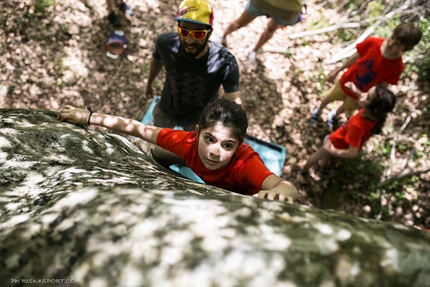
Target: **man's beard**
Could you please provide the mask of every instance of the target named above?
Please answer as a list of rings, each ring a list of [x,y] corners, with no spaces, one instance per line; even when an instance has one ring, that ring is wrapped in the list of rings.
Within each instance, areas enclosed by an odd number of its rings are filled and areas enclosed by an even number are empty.
[[[186,50],[185,47],[185,40],[182,40],[181,38],[180,44],[181,44],[180,46],[185,55],[191,58],[195,58],[196,57],[205,49],[208,42],[208,37],[206,37],[205,41],[202,43],[193,43],[192,47],[193,46],[195,46],[197,49],[195,51],[191,52]]]

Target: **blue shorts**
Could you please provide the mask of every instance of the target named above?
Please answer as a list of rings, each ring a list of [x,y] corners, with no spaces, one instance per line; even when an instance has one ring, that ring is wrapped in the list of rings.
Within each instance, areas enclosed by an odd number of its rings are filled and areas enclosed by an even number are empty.
[[[251,0],[249,0],[247,5],[246,8],[246,12],[253,16],[257,17],[260,16],[266,16],[270,17],[278,24],[282,26],[291,26],[299,22],[299,16],[297,19],[291,20],[285,20],[280,18],[276,18],[272,17],[263,11],[258,8],[253,4],[252,4]]]

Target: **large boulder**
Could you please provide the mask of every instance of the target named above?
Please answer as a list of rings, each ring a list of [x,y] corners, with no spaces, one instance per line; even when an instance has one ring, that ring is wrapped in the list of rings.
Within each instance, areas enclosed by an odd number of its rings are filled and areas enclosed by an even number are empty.
[[[83,127],[57,121],[53,112],[2,109],[0,116],[0,286],[21,286],[25,283],[47,286],[50,282],[56,286],[300,286],[388,286],[430,286],[430,233],[403,225],[359,218],[333,211],[322,210],[301,205],[269,201],[241,195],[206,185],[196,183],[173,174],[147,157],[122,136],[93,131]]]

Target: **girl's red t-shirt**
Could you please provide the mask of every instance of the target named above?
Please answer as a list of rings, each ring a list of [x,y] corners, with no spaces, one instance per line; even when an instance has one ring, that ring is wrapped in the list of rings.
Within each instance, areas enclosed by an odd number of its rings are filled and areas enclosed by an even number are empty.
[[[364,109],[361,109],[357,114],[353,116],[342,126],[332,133],[330,135],[328,139],[332,142],[335,147],[339,149],[348,149],[350,146],[362,148],[364,144],[372,135],[372,131],[378,121],[371,121],[367,119],[362,116]]]
[[[267,169],[259,155],[248,144],[242,143],[237,149],[228,166],[217,170],[210,170],[205,167],[198,154],[198,143],[196,131],[189,132],[181,130],[175,130],[168,128],[163,128],[160,132],[157,138],[157,145],[172,152],[182,158],[190,169],[206,183],[215,186],[229,190],[241,194],[252,195],[259,192],[265,179],[273,173]]]

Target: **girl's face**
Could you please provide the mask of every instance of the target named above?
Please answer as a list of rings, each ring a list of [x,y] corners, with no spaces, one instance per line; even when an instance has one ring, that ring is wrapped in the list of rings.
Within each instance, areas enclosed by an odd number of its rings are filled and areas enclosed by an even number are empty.
[[[198,142],[198,154],[204,165],[207,169],[212,170],[216,170],[224,167],[228,165],[235,152],[239,145],[239,140],[231,135],[231,131],[229,127],[225,127],[222,123],[218,122],[213,126],[209,127],[199,131]]]

